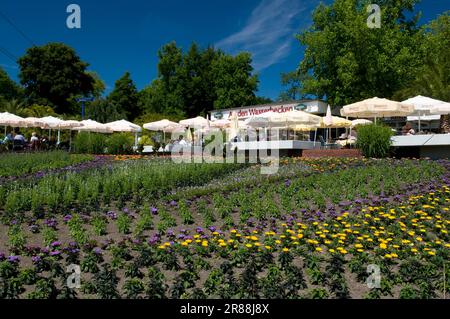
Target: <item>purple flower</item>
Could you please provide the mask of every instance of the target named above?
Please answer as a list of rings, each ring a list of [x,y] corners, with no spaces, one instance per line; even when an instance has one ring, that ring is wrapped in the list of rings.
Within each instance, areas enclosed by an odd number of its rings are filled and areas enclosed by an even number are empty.
[[[129,209],[128,208],[124,208],[123,211],[124,213],[128,214],[129,213]]]
[[[174,200],[173,199],[170,203],[171,206],[177,206],[177,202]]]
[[[114,220],[117,219],[117,214],[113,211],[108,211],[107,214],[108,217]]]
[[[175,237],[175,235],[173,230],[169,229],[167,232],[167,236],[170,238]]]
[[[196,230],[197,233],[203,233],[203,228],[201,227],[197,227]]]
[[[158,243],[160,239],[158,235],[156,234],[154,235],[149,239],[148,243],[152,245],[157,243],[157,241]]]
[[[97,247],[93,249],[93,252],[98,255],[101,255],[102,253],[102,252],[101,248]]]
[[[18,256],[12,255],[8,257],[7,260],[12,263],[18,263],[20,260]]]
[[[51,243],[52,248],[53,247],[57,247],[61,245],[61,242],[59,241],[55,241]]]
[[[60,255],[61,252],[59,250],[55,250],[55,251],[50,252],[50,256],[56,256]]]
[[[68,214],[64,216],[63,221],[66,222],[67,222],[72,219],[72,215],[70,214]]]
[[[33,256],[32,258],[32,262],[35,263],[37,263],[41,261],[41,257],[39,256]]]
[[[210,226],[209,229],[211,232],[215,232],[216,231],[216,227],[212,226]]]
[[[158,213],[158,209],[155,207],[151,207],[151,212],[153,215],[157,215]]]
[[[5,254],[4,253],[0,253],[0,261],[3,261],[5,258]]]
[[[285,182],[285,186],[288,187],[291,185],[291,180],[289,179],[288,178]]]

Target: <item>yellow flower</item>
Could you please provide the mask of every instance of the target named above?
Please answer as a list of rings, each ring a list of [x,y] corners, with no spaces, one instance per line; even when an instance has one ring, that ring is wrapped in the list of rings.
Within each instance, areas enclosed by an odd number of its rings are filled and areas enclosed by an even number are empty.
[[[412,247],[411,252],[416,253],[419,251],[415,248],[413,248]]]
[[[316,246],[315,251],[320,252],[322,251],[322,248],[318,247],[317,248]]]
[[[202,240],[202,246],[204,247],[208,247],[208,241],[204,240],[203,242]]]
[[[385,256],[383,257],[390,259],[392,258],[392,255],[390,254],[385,254]]]
[[[417,241],[421,242],[424,240],[420,237],[416,237],[416,239]]]
[[[336,251],[333,249],[329,249],[329,250],[330,253],[334,253]]]
[[[347,250],[343,249],[339,252],[341,252],[341,254],[347,254]]]
[[[379,247],[383,249],[386,249],[387,247],[388,246],[384,243],[380,243]]]
[[[184,241],[184,242],[181,243],[182,246],[188,246],[188,243]]]
[[[220,245],[219,246],[223,247],[227,246],[227,244],[223,242],[222,242],[218,244]]]
[[[247,244],[245,245],[247,248],[251,248],[252,246],[252,244]]]
[[[159,249],[165,249],[165,246],[163,245],[158,246]]]
[[[251,236],[250,239],[254,241],[257,241],[259,239],[255,236]]]
[[[268,250],[271,250],[273,248],[271,246],[267,245],[264,247]]]
[[[233,229],[229,231],[232,233],[237,233],[237,230]]]
[[[432,256],[435,256],[437,254],[433,251],[429,251],[428,254]]]
[[[285,247],[281,250],[284,252],[289,252],[289,249]]]

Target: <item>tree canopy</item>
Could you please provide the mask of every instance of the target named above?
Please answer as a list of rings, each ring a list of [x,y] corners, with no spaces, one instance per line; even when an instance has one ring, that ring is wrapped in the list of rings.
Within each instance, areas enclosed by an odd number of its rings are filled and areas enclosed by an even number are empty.
[[[57,113],[71,113],[75,112],[75,106],[71,98],[76,95],[88,95],[92,93],[94,81],[93,77],[86,72],[88,64],[82,61],[72,48],[62,43],[49,43],[42,46],[34,46],[28,49],[25,55],[18,60],[20,70],[19,77],[30,103],[47,104],[52,105]]]
[[[109,95],[107,99],[107,103],[116,109],[120,113],[124,114],[128,120],[132,120],[137,117],[140,113],[140,108],[138,102],[139,97],[137,89],[133,81],[130,76],[130,72],[125,72],[125,74],[115,82],[115,86],[113,90]]]
[[[184,115],[190,117],[205,113],[213,109],[234,107],[258,102],[255,93],[259,79],[253,72],[251,56],[247,53],[242,53],[232,56],[212,47],[200,48],[194,42],[186,53],[173,42],[165,45],[159,50],[158,77],[147,87],[142,92],[141,99],[144,110],[148,112],[170,114],[176,116]]]
[[[404,87],[416,76],[419,67],[423,62],[425,51],[422,44],[424,40],[424,34],[417,24],[418,15],[406,19],[405,11],[412,11],[417,0],[381,1],[376,2],[381,6],[381,28],[368,28],[367,19],[369,15],[366,11],[367,5],[372,1],[352,0],[335,0],[331,5],[320,4],[313,13],[313,23],[311,27],[297,36],[300,43],[306,47],[304,57],[299,66],[299,75],[304,77],[302,91],[320,98],[326,98],[330,104],[343,105],[375,96],[384,97],[391,97],[395,92]]]
[[[22,95],[22,89],[16,82],[12,80],[6,72],[0,66],[0,98],[3,98],[4,100],[8,100],[20,98]]]

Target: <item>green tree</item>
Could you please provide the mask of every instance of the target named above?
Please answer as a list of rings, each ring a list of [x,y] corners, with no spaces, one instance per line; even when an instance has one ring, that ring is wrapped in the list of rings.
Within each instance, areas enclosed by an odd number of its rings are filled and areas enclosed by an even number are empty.
[[[99,122],[104,123],[110,122],[126,118],[125,110],[121,109],[117,103],[112,102],[104,98],[100,97],[91,102],[88,106],[88,113],[90,118],[94,120]]]
[[[11,99],[11,100],[3,102],[2,108],[2,112],[7,112],[20,116],[25,116],[27,115],[26,111],[26,107],[24,102],[18,99]]]
[[[151,85],[143,89],[139,95],[139,103],[145,113],[161,113],[177,117],[182,116],[192,117],[200,114],[204,115],[209,111],[215,108],[223,108],[255,103],[255,93],[258,82],[257,76],[252,74],[251,57],[248,53],[239,54],[234,57],[212,47],[201,49],[194,42],[186,54],[173,41],[163,46],[158,53],[159,60],[158,67],[158,78],[153,81]]]
[[[54,111],[52,107],[51,106],[34,104],[24,109],[24,114],[26,114],[26,116],[33,117],[39,117],[37,118],[48,116],[58,116]]]
[[[368,15],[366,11],[367,5],[372,1],[352,0],[335,0],[331,5],[320,4],[313,13],[313,25],[307,30],[298,35],[299,42],[306,47],[304,57],[300,64],[299,69],[300,74],[304,77],[302,93],[312,94],[319,98],[327,98],[328,102],[335,105],[342,105],[376,96],[389,98],[398,90],[402,88],[414,78],[418,68],[422,64],[425,53],[422,45],[424,36],[422,31],[417,26],[418,15],[408,19],[405,15],[405,11],[412,11],[417,0],[404,0],[394,1],[382,0],[377,2],[381,8],[381,28],[368,28],[367,23]]]
[[[252,61],[250,53],[238,53],[235,57],[228,55],[223,55],[218,59],[215,62],[213,66],[215,77],[214,81],[217,98],[214,102],[214,108],[216,109],[237,107],[252,104],[255,98],[255,94],[258,84],[258,76],[252,74],[253,68],[251,64]]]
[[[88,64],[82,61],[73,48],[61,43],[50,43],[43,46],[34,46],[28,49],[25,55],[18,60],[20,71],[19,76],[21,84],[25,86],[25,92],[31,103],[36,103],[46,105],[52,105],[58,113],[75,113],[77,109],[70,97],[77,95],[87,95],[92,93],[94,80],[86,71]]]
[[[127,119],[132,120],[138,116],[139,116],[141,112],[139,103],[139,98],[138,91],[135,85],[130,76],[130,72],[126,72],[124,75],[115,82],[115,86],[113,90],[109,95],[107,99],[108,104],[115,108],[120,113],[125,115]]]
[[[18,99],[22,98],[22,88],[8,76],[8,75],[0,66],[0,97],[1,97],[5,100]]]
[[[426,34],[425,48],[428,54],[423,64],[418,70],[416,77],[404,88],[396,92],[394,98],[401,100],[418,95],[422,95],[445,101],[450,102],[450,11],[447,11],[424,27]],[[450,132],[450,119],[449,115],[441,115],[440,127],[442,132]]]
[[[303,87],[302,86],[301,75],[296,70],[292,72],[282,73],[281,76],[281,83],[284,88],[284,90],[280,93],[279,98],[280,101],[289,101],[301,99],[305,96],[302,91]]]
[[[260,105],[273,103],[273,100],[270,98],[258,96],[256,96],[253,101],[252,104],[256,105]]]

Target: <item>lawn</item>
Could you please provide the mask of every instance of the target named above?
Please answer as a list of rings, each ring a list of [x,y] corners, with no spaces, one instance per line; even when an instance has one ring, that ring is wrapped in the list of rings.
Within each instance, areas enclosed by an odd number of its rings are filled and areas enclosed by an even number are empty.
[[[328,298],[441,298],[450,292],[449,267],[450,244],[449,229],[450,186],[449,161],[374,159],[283,159],[278,173],[270,176],[261,175],[259,165],[229,164],[174,164],[169,159],[117,158],[93,159],[91,164],[76,169],[51,171],[46,175],[5,182],[0,186],[0,298]],[[72,264],[81,266],[81,288],[73,289],[67,288],[67,267]],[[374,281],[369,267],[380,271],[380,281]],[[380,285],[372,289],[367,286],[367,279]]]

